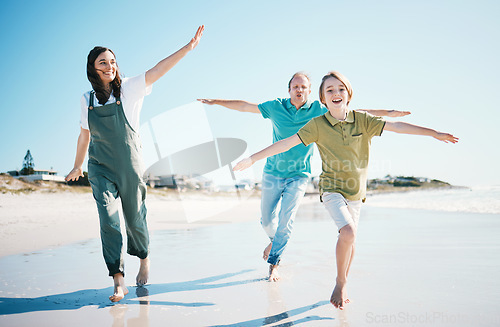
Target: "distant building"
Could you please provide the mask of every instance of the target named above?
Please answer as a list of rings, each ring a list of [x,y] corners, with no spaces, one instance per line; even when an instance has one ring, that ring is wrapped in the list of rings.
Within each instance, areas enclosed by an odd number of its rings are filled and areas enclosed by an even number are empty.
[[[65,180],[63,176],[57,176],[57,171],[51,170],[37,170],[35,169],[33,174],[31,175],[21,175],[19,170],[8,171],[7,173],[13,177],[15,178],[22,179],[29,182],[41,180],[48,181],[65,182]]]
[[[185,190],[189,189],[196,190],[208,190],[212,191],[214,187],[213,181],[201,175],[194,174],[190,176],[173,174],[172,175],[158,176],[150,176],[146,177],[146,183],[151,187],[164,187],[174,189]]]

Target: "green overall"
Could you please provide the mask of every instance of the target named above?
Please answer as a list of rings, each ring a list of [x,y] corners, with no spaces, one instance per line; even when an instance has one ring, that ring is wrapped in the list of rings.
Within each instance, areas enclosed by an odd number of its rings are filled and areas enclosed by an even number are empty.
[[[124,274],[124,267],[122,249],[122,237],[120,227],[118,197],[120,197],[125,221],[127,236],[127,253],[143,259],[148,256],[149,248],[149,238],[147,226],[145,201],[146,193],[146,186],[142,179],[141,146],[139,136],[130,126],[125,116],[119,97],[115,103],[94,107],[94,90],[90,95],[88,115],[88,120],[90,135],[88,170],[89,179],[98,210],[100,222],[100,229],[103,255],[111,277],[118,272]]]

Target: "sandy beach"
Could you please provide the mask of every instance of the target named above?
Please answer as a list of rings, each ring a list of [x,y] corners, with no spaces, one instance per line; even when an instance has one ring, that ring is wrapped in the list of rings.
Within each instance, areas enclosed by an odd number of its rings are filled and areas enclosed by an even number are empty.
[[[260,258],[267,239],[259,224],[259,197],[251,196],[239,200],[235,197],[170,198],[154,194],[148,195],[148,216],[151,235],[151,269],[150,284],[140,288],[134,286],[138,261],[126,254],[126,279],[130,292],[119,304],[113,304],[106,298],[113,292],[101,254],[96,208],[91,194],[66,192],[48,193],[33,192],[29,194],[0,194],[1,239],[0,244],[0,326],[292,326],[499,326],[500,274],[500,214],[448,212],[417,209],[377,207],[377,198],[370,199],[363,209],[357,243],[357,251],[349,282],[348,294],[351,301],[343,312],[335,309],[328,302],[334,283],[336,229],[316,196],[306,197],[299,210],[292,239],[281,263],[282,280],[277,283],[266,282],[267,264]],[[192,221],[193,207],[202,212],[219,212],[207,218]]]

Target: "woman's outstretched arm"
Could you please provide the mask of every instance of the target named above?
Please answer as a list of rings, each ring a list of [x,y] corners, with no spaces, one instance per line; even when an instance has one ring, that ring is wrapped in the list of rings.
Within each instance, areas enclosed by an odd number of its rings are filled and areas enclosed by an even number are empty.
[[[202,24],[198,29],[195,35],[188,44],[183,47],[171,55],[161,61],[156,65],[152,68],[146,72],[146,76],[145,78],[147,87],[154,83],[172,68],[190,51],[194,49],[198,44],[200,40],[204,30],[204,26]]]
[[[77,143],[77,151],[75,160],[74,167],[66,177],[65,180],[68,181],[75,181],[82,177],[83,177],[83,173],[82,166],[89,146],[90,138],[90,134],[89,130],[81,128],[81,131]]]

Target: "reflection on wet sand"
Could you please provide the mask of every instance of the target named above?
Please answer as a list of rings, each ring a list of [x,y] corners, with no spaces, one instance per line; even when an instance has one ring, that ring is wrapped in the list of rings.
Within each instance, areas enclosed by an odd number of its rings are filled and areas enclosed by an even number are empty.
[[[261,318],[239,322],[232,324],[211,326],[214,327],[255,327],[266,326],[277,323],[274,327],[285,327],[297,325],[303,323],[310,323],[314,321],[327,320],[335,320],[335,318],[329,317],[323,317],[316,315],[310,315],[293,321],[293,317],[300,315],[315,309],[329,304],[328,300],[290,310],[286,306],[281,294],[280,283],[266,283],[267,297],[268,302],[267,311],[267,316]]]
[[[149,292],[146,287],[136,287],[136,295],[139,301],[139,313],[137,317],[132,317],[127,319],[127,324],[125,324],[126,313],[130,307],[126,304],[118,303],[109,309],[109,313],[113,316],[113,320],[112,327],[150,327],[149,314],[150,309]]]

